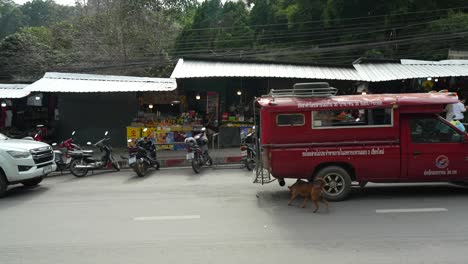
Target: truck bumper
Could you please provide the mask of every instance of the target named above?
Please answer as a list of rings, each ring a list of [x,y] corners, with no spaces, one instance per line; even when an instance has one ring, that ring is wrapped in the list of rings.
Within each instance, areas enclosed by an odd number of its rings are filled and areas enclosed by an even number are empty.
[[[57,167],[55,163],[53,161],[52,163],[45,165],[36,165],[30,168],[29,170],[25,171],[21,171],[17,170],[13,172],[10,172],[9,176],[7,172],[7,177],[10,184],[18,183],[23,181],[26,180],[35,178],[45,176],[51,172],[55,171]]]

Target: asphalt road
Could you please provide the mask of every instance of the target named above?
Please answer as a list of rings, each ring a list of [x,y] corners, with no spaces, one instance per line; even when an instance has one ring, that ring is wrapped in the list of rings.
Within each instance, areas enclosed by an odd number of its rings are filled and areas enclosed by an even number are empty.
[[[275,182],[264,186],[251,184],[251,173],[238,169],[207,169],[197,176],[189,169],[172,169],[156,172],[144,178],[138,178],[130,171],[115,173],[100,173],[79,179],[70,175],[48,178],[37,188],[14,187],[10,190],[8,197],[0,200],[0,263],[94,263],[272,263],[468,263],[468,189],[443,184],[429,185],[381,185],[353,190],[352,198],[346,202],[332,203],[329,213],[322,209],[315,215],[310,203],[307,209],[299,209],[300,199],[288,208],[289,191]],[[388,209],[410,209],[411,212],[375,211]],[[430,212],[412,212],[421,208]]]

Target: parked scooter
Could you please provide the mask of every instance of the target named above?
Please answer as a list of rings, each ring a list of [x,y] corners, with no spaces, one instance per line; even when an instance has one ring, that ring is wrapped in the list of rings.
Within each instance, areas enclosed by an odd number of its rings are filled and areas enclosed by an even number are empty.
[[[137,139],[135,148],[130,149],[130,156],[128,160],[129,166],[136,172],[139,177],[143,177],[149,168],[154,167],[157,171],[160,167],[160,163],[156,160],[156,149],[155,145],[152,141],[145,137],[145,138],[141,139]],[[146,132],[146,127],[143,131]],[[128,140],[131,142],[131,139]]]
[[[255,131],[255,127],[254,125],[253,130],[253,131],[245,136],[242,141],[240,148],[241,152],[242,160],[244,163],[246,168],[250,171],[251,171],[255,168],[256,162],[256,156]]]
[[[93,157],[93,150],[81,150],[69,152],[72,159],[70,166],[70,170],[73,175],[77,177],[81,177],[85,176],[89,170],[95,171],[93,170],[113,167],[116,171],[120,171],[120,166],[116,159],[112,156],[112,148],[105,143],[110,139],[107,135],[108,135],[108,131],[106,131],[103,139],[95,143],[94,146],[100,149],[103,153],[102,157],[98,160]],[[92,145],[91,142],[87,142],[88,145]]]
[[[74,151],[81,150],[81,147],[73,142],[75,131],[73,131],[70,138],[64,141],[59,144],[55,143],[51,143],[54,148],[55,162],[57,166],[57,167],[56,171],[60,171],[62,172],[70,168],[70,166],[72,159],[70,153],[70,152]],[[64,149],[63,153],[62,149]]]
[[[27,136],[22,139],[29,140],[39,141],[41,142],[43,141],[42,134],[42,130],[44,126],[45,125],[37,125],[35,130],[32,134],[34,135],[32,136]]]
[[[191,164],[194,172],[198,174],[203,166],[213,166],[213,161],[208,152],[208,139],[206,135],[206,128],[202,128],[202,132],[193,137],[186,138],[184,142],[187,146],[187,152],[186,156],[187,160],[191,160]]]

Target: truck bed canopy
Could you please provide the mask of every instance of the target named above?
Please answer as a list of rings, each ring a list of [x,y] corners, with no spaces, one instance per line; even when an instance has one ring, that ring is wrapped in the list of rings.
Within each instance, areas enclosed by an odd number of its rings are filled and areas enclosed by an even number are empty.
[[[307,110],[340,109],[362,109],[399,107],[401,110],[408,109],[420,109],[426,112],[429,110],[440,111],[441,106],[458,102],[458,97],[453,93],[413,93],[411,94],[380,94],[358,95],[350,95],[323,97],[303,98],[292,97],[282,98],[277,98],[266,96],[258,99],[257,101],[260,106],[268,111],[290,111]]]

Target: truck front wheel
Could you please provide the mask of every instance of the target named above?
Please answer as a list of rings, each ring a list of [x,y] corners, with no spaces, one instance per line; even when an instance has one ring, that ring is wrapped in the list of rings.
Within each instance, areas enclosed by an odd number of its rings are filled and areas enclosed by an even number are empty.
[[[5,195],[7,190],[8,184],[8,182],[7,182],[4,174],[3,171],[0,171],[0,197],[6,196]]]
[[[348,172],[344,168],[337,166],[329,166],[320,170],[315,176],[321,176],[325,182],[325,186],[323,187],[324,195],[325,199],[332,201],[340,201],[344,200],[348,197],[351,190],[351,186],[352,182],[351,178]]]

